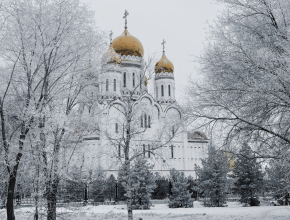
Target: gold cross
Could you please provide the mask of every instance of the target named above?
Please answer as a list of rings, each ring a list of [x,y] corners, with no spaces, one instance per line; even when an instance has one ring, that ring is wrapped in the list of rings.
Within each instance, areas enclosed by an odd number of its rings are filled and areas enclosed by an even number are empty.
[[[130,14],[126,11],[128,10],[125,10],[124,17],[122,18],[125,18],[125,29],[127,29],[127,16]]]
[[[165,52],[165,44],[166,42],[163,38],[163,42],[161,43],[163,46],[163,52]]]

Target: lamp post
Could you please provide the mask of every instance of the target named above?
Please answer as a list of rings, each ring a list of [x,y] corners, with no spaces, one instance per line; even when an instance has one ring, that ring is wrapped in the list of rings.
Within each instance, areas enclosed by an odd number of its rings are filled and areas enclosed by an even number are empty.
[[[85,189],[84,190],[84,200],[83,205],[86,206],[88,202],[88,183],[86,178],[84,178]]]
[[[116,179],[115,184],[115,202],[118,202],[118,182]]]

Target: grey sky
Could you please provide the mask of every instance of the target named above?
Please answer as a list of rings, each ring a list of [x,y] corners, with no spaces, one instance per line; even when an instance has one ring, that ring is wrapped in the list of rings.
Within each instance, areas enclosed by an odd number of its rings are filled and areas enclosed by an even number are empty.
[[[186,85],[189,74],[197,74],[194,69],[195,63],[191,62],[194,59],[192,55],[198,56],[202,50],[207,26],[206,22],[213,22],[222,6],[215,4],[213,0],[122,0],[82,0],[83,2],[88,3],[89,7],[95,11],[95,15],[98,26],[103,30],[109,31],[113,30],[113,38],[121,34],[124,29],[124,21],[123,16],[125,9],[129,12],[128,21],[128,29],[131,34],[139,39],[143,45],[145,53],[144,54],[145,57],[152,53],[157,53],[157,58],[161,57],[162,51],[162,47],[161,43],[164,38],[166,42],[165,49],[167,58],[173,62],[174,66],[174,70],[177,92],[177,100],[182,96],[181,90]]]

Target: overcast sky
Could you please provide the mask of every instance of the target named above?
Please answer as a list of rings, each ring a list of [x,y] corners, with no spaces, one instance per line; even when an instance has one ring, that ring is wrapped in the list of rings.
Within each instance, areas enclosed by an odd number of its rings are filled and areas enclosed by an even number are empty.
[[[161,43],[164,38],[166,42],[165,49],[167,58],[173,62],[177,96],[177,101],[182,95],[182,90],[187,83],[189,75],[196,76],[195,68],[196,64],[192,62],[195,58],[192,56],[197,56],[201,53],[205,39],[206,30],[208,26],[206,22],[213,22],[221,10],[221,6],[216,4],[214,0],[124,0],[81,0],[86,3],[95,13],[95,18],[100,29],[107,31],[113,30],[113,38],[120,35],[124,29],[124,21],[123,17],[125,9],[129,12],[128,19],[128,30],[131,34],[139,39],[143,45],[144,49],[144,58],[153,53],[157,53],[158,59],[162,54],[162,47]]]

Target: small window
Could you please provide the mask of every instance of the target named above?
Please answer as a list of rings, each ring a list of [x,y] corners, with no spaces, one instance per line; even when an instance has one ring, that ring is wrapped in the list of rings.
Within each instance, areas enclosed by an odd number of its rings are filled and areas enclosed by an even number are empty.
[[[114,79],[114,91],[116,91],[116,79]]]
[[[133,82],[133,87],[135,87],[135,73],[133,73],[133,80],[132,78]]]
[[[141,116],[141,126],[143,129],[143,113]]]
[[[168,84],[168,95],[171,96],[170,84],[169,86]]]
[[[115,126],[115,133],[118,133],[118,123],[116,123]]]
[[[156,85],[156,99],[158,96],[158,87]]]
[[[161,85],[161,95],[163,98],[164,94],[164,87],[165,86]]]
[[[123,76],[123,87],[126,87],[126,73],[124,71]]]
[[[144,143],[143,145],[143,156],[145,157],[146,152],[146,148]]]
[[[174,152],[173,145],[171,145],[171,158],[174,158]]]
[[[109,91],[109,80],[107,78],[106,83],[106,91]]]
[[[119,143],[118,148],[118,156],[121,157],[121,145]]]

